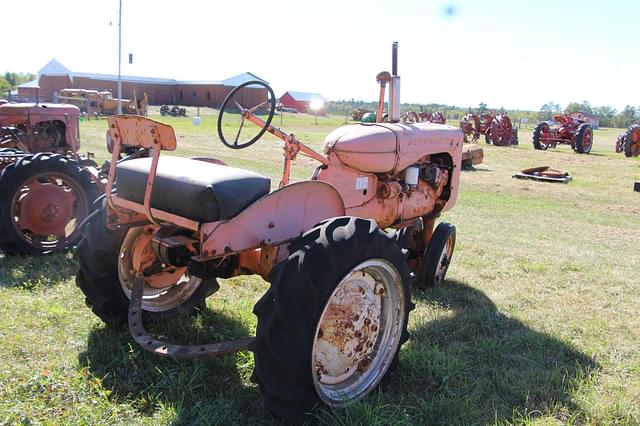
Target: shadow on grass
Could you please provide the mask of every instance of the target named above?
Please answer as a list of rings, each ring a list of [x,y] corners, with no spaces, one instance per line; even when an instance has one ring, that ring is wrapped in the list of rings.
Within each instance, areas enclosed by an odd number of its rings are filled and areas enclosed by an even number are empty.
[[[401,353],[400,369],[389,385],[403,395],[405,403],[411,392],[417,416],[423,424],[453,424],[515,422],[547,414],[555,416],[566,414],[573,419],[584,419],[582,409],[573,402],[572,395],[577,386],[589,382],[592,372],[599,367],[594,361],[568,344],[544,333],[533,330],[519,321],[508,317],[498,311],[492,301],[481,292],[461,282],[449,281],[442,287],[414,294],[414,301],[426,304],[437,304],[453,314],[437,320],[419,322],[412,331],[411,339]]]
[[[79,355],[80,365],[102,381],[102,386],[110,391],[110,400],[118,404],[125,404],[133,408],[146,417],[168,416],[161,423],[169,422],[173,424],[253,424],[265,422],[271,418],[261,409],[261,397],[258,388],[248,384],[253,365],[251,353],[247,351],[234,354],[191,360],[178,360],[160,357],[142,350],[132,339],[127,330],[116,330],[106,327],[93,329],[89,335],[87,351]],[[237,319],[206,309],[195,315],[182,317],[161,323],[151,324],[148,328],[154,334],[174,343],[187,343],[198,344],[224,341],[248,336],[251,332]]]
[[[492,170],[484,168],[478,168],[474,166],[470,166],[472,167],[464,167],[461,169],[463,173],[464,172],[492,172]]]
[[[43,256],[11,256],[0,252],[0,283],[0,287],[9,288],[19,288],[32,291],[44,288],[53,287],[61,282],[71,278],[77,273],[77,264],[73,259],[70,253],[66,253]]]

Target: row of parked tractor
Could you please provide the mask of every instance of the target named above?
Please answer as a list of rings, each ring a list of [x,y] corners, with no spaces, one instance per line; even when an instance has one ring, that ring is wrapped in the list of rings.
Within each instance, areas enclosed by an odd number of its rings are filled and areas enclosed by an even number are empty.
[[[554,115],[552,123],[542,121],[535,126],[532,133],[532,142],[535,150],[545,150],[556,147],[561,144],[570,145],[575,152],[588,155],[593,146],[593,127],[585,120],[573,114]],[[465,142],[476,143],[483,135],[486,143],[501,146],[518,145],[518,133],[507,114],[484,113],[480,115],[468,113],[460,120],[460,126],[465,136]],[[634,157],[640,155],[640,125],[634,124],[618,136],[615,147],[616,153],[623,153],[628,157]]]

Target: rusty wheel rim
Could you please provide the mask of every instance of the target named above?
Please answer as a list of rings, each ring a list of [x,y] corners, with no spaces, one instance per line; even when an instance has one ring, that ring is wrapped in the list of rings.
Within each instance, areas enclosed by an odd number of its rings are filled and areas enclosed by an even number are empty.
[[[443,283],[448,269],[453,252],[454,243],[453,240],[453,236],[450,234],[442,251],[438,260],[437,266],[434,279],[435,285],[439,285]]]
[[[391,263],[382,259],[373,259],[361,263],[344,277],[333,292],[324,309],[317,326],[312,349],[312,373],[315,389],[323,402],[331,406],[341,406],[361,398],[378,385],[394,359],[400,341],[405,313],[405,300],[400,273]]]
[[[587,128],[584,134],[582,144],[582,150],[585,152],[589,152],[592,146],[592,141],[593,139],[592,132],[591,128]]]
[[[118,274],[122,290],[127,298],[130,300],[134,282],[137,276],[147,271],[143,292],[142,309],[149,312],[165,312],[177,308],[188,300],[202,282],[200,278],[188,276],[186,267],[177,267],[165,264],[156,257],[150,244],[154,233],[157,227],[149,225],[130,229],[125,236],[119,252],[118,265]]]
[[[79,231],[78,226],[88,214],[89,208],[87,196],[79,183],[74,179],[62,174],[50,173],[42,173],[32,177],[21,185],[12,197],[11,208],[12,225],[18,236],[30,245],[45,252],[61,247],[65,247],[75,240]]]

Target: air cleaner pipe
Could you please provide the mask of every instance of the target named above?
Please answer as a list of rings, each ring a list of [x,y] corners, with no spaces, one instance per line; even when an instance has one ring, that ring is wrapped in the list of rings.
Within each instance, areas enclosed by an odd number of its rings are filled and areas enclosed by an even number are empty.
[[[390,84],[389,99],[389,122],[395,123],[400,121],[400,78],[397,74],[397,62],[398,42],[393,42],[392,47],[392,75]]]

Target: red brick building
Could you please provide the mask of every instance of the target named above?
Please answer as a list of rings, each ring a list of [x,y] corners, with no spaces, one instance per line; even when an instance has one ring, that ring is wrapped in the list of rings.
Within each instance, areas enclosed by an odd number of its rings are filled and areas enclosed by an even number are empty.
[[[173,79],[148,77],[121,76],[122,88],[122,98],[131,99],[135,96],[140,99],[146,92],[151,105],[171,104],[194,106],[219,107],[228,93],[236,86],[247,81],[254,80],[265,81],[251,73],[247,72],[221,81],[181,81]],[[55,101],[60,90],[67,88],[72,88],[105,91],[111,91],[116,98],[118,75],[75,72],[70,70],[54,59],[53,59],[38,72],[36,80],[24,84],[18,87],[18,97],[25,99],[35,99],[37,90],[39,98],[43,101]],[[256,89],[256,104],[264,99],[263,89]],[[247,104],[251,104],[252,100],[247,100]]]
[[[299,111],[310,114],[315,114],[316,111],[311,108],[313,106],[319,106],[317,110],[317,114],[323,116],[327,114],[327,107],[326,102],[322,96],[322,95],[315,93],[288,91],[287,90],[279,99],[280,104],[284,107],[290,108],[294,108]]]

